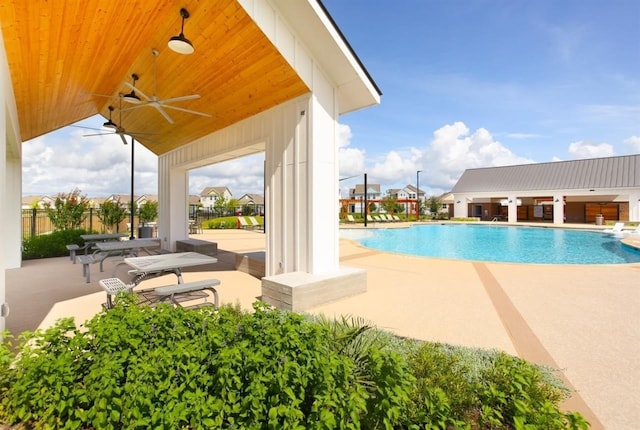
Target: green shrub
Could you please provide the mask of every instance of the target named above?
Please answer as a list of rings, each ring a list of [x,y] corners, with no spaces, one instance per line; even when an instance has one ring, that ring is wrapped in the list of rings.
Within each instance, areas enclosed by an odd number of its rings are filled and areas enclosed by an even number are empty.
[[[22,423],[28,427],[105,428],[316,428],[320,429],[369,427],[368,422],[390,429],[397,424],[409,389],[402,383],[408,379],[399,356],[372,349],[367,353],[367,370],[375,385],[365,387],[357,381],[354,361],[332,348],[328,329],[293,313],[284,313],[257,306],[254,313],[242,313],[224,307],[216,313],[209,308],[192,312],[162,304],[156,308],[138,307],[124,296],[115,308],[97,316],[87,324],[87,330],[77,330],[70,320],[62,320],[54,327],[33,336],[31,342],[23,344],[10,369],[4,368],[10,381],[0,398],[0,419],[12,424]]]
[[[69,244],[76,244],[80,246],[84,246],[84,241],[79,235],[90,233],[89,231],[82,229],[75,229],[71,230],[63,230],[55,231],[49,234],[34,236],[24,239],[22,247],[22,258],[26,260],[32,259],[68,256],[69,252],[65,246]]]
[[[6,336],[0,347],[0,423],[18,424],[28,428],[256,428],[330,429],[334,428],[461,429],[588,429],[588,423],[578,413],[563,413],[556,405],[567,393],[541,368],[501,352],[449,346],[402,339],[368,325],[359,319],[343,318],[336,321],[276,311],[256,303],[253,313],[242,312],[238,306],[224,306],[217,312],[209,308],[189,311],[163,304],[154,309],[136,305],[133,296],[121,295],[116,307],[93,318],[82,330],[76,328],[71,319],[63,319],[47,331],[21,336],[21,346],[11,353]]]
[[[585,429],[589,426],[580,414],[560,411],[558,403],[569,395],[567,390],[549,369],[536,366],[523,360],[498,351],[490,351],[428,343],[420,343],[407,350],[410,371],[416,378],[415,390],[412,394],[412,403],[409,409],[410,423],[419,423],[429,428],[506,428]]]

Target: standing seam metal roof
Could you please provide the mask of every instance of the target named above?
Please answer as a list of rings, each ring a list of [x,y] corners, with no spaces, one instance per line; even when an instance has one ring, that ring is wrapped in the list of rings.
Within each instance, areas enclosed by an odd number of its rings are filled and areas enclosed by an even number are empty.
[[[523,191],[565,189],[639,188],[640,188],[640,155],[623,156],[531,164],[487,168],[467,169],[460,178],[452,190],[454,193],[509,191]]]

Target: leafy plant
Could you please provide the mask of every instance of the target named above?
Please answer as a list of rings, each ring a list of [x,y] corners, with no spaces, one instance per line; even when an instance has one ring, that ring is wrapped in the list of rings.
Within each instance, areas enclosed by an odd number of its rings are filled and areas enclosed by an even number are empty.
[[[98,213],[98,217],[102,222],[110,231],[127,217],[127,212],[122,206],[119,201],[115,202],[110,200],[105,200],[107,201],[103,202]]]
[[[61,320],[49,330],[25,334],[15,354],[5,343],[0,345],[0,422],[31,428],[224,428],[331,429],[336,428],[477,429],[506,428],[585,429],[589,426],[580,414],[560,412],[556,404],[565,394],[537,367],[505,354],[402,339],[350,317],[334,321],[278,311],[257,303],[252,313],[242,312],[238,306],[225,306],[216,312],[210,308],[189,311],[163,304],[156,307],[138,306],[133,295],[120,294],[117,307],[95,317],[79,330],[70,319]]]
[[[158,215],[158,201],[146,201],[139,207],[138,212],[140,223],[146,226],[146,223],[154,221]]]
[[[66,244],[73,244],[84,245],[84,241],[79,235],[90,233],[89,231],[82,229],[71,229],[67,230],[55,231],[50,234],[29,237],[23,240],[22,247],[22,258],[26,260],[32,259],[68,256],[69,252],[66,248]]]
[[[90,202],[86,195],[81,194],[80,190],[76,188],[68,194],[62,193],[57,195],[52,208],[50,204],[47,207],[47,214],[56,230],[62,230],[75,229],[79,228],[87,216],[86,212],[90,206]]]

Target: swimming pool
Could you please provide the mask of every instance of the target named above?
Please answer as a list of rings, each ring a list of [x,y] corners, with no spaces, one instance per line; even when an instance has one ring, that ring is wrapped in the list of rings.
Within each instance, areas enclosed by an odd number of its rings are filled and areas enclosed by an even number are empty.
[[[640,252],[621,243],[620,238],[597,231],[591,231],[555,228],[475,225],[471,224],[434,224],[414,226],[407,228],[379,229],[341,229],[341,237],[352,239],[367,247],[384,251],[422,256],[480,261],[532,263],[545,264],[615,264],[640,262]]]

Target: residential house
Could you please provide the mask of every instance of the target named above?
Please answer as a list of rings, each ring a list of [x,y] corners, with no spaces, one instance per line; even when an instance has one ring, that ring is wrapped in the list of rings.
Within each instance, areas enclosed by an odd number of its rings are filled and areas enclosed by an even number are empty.
[[[247,207],[251,208],[252,214],[260,215],[264,215],[264,196],[257,194],[246,193],[237,200],[242,208]]]
[[[44,209],[55,202],[55,198],[50,197],[45,195],[41,195],[39,196],[22,196],[22,201],[21,206],[22,210],[33,209]]]
[[[365,203],[365,189],[364,184],[358,184],[353,188],[349,188],[349,197],[346,201],[343,199],[342,206],[346,205],[348,213],[356,213],[365,214],[364,201]],[[373,203],[378,208],[382,197],[381,192],[381,188],[380,184],[367,184],[366,200],[370,208]]]
[[[227,201],[233,197],[231,191],[226,187],[205,187],[200,194],[200,202],[203,209],[210,211],[212,211],[214,208],[216,200],[220,197],[224,198]]]

